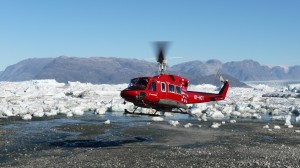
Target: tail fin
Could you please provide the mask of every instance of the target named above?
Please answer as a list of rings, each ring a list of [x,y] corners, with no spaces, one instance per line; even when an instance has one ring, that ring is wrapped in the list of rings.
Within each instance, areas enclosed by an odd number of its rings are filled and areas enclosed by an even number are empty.
[[[226,98],[227,92],[229,88],[230,85],[228,80],[224,80],[224,79],[220,73],[219,74],[219,71],[217,75],[221,82],[224,83],[224,84],[219,92],[220,93],[215,93],[199,92],[189,91],[187,92],[188,96],[188,100],[187,100],[186,104],[200,103],[213,101],[217,101],[224,100]]]
[[[220,96],[224,99],[225,99],[227,92],[229,88],[229,84],[230,85],[228,80],[224,81],[224,84],[219,93]]]

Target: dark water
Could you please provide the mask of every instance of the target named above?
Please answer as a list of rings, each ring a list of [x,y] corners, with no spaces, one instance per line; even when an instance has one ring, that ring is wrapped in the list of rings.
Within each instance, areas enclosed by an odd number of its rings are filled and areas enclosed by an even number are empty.
[[[106,148],[117,147],[128,144],[147,143],[152,141],[151,135],[132,135],[124,134],[122,131],[130,127],[140,126],[150,124],[154,122],[150,116],[139,116],[125,115],[122,113],[107,113],[104,115],[96,115],[90,112],[86,112],[83,116],[66,117],[65,115],[61,115],[49,117],[35,118],[29,121],[22,120],[20,117],[12,117],[5,119],[0,119],[0,163],[11,162],[25,156],[36,157],[36,151],[46,151],[53,148],[69,150],[77,148]],[[164,120],[162,122],[166,123],[170,120],[176,120],[180,122],[181,126],[187,123],[192,123],[196,125],[203,124],[203,121],[199,121],[195,118],[189,115],[183,114],[175,114],[172,116],[163,116]],[[267,115],[263,115],[262,120],[250,119],[235,119],[239,122],[245,121],[249,122],[267,122],[271,121],[271,116]],[[206,122],[208,126],[214,121],[222,121],[220,120],[209,120]],[[103,124],[107,120],[111,120],[111,124]],[[285,121],[277,121],[283,124]],[[291,120],[295,120],[294,116]],[[38,152],[40,156],[42,152]]]
[[[151,116],[128,116],[121,113],[107,113],[104,115],[96,115],[91,112],[87,112],[82,116],[66,117],[65,115],[61,115],[49,117],[35,118],[29,121],[22,120],[20,117],[11,117],[4,119],[0,119],[0,163],[10,162],[16,160],[20,157],[25,155],[31,157],[35,157],[35,151],[39,151],[56,148],[65,148],[70,149],[86,147],[87,148],[114,147],[135,143],[146,143],[151,141],[151,137],[147,136],[130,136],[122,134],[122,130],[131,127],[148,124],[153,121]],[[164,117],[165,121],[171,120],[190,120],[192,116],[180,114],[175,114],[174,116],[168,117]],[[111,120],[111,124],[103,124],[107,120]]]

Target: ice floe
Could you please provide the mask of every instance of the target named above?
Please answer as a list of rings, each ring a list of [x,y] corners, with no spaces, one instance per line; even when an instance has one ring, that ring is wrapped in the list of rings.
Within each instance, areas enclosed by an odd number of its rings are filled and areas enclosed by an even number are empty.
[[[213,122],[211,126],[211,128],[219,128],[221,125],[221,123]]]
[[[152,120],[155,121],[163,121],[165,119],[161,117],[152,117]]]
[[[188,128],[194,125],[190,123],[188,123],[183,126],[186,128]]]
[[[179,125],[179,122],[178,121],[170,120],[169,123],[170,125],[175,126]]]
[[[208,120],[210,119],[215,120],[228,119],[227,121],[231,119],[254,119],[259,120],[264,119],[286,121],[286,126],[290,128],[292,124],[292,121],[300,122],[299,112],[300,106],[300,100],[298,94],[296,90],[300,89],[300,84],[286,85],[268,85],[268,81],[267,84],[251,84],[252,88],[245,88],[231,87],[228,92],[227,98],[223,101],[215,102],[211,102],[199,104],[195,104],[190,106],[191,110],[191,114],[198,118]]]
[[[110,120],[107,120],[103,123],[107,125],[111,123]]]
[[[25,120],[30,120],[35,117],[48,117],[56,115],[64,115],[71,117],[78,115],[82,115],[86,112],[92,112],[97,115],[102,115],[108,112],[124,112],[124,108],[132,111],[135,106],[131,103],[124,104],[124,100],[120,96],[120,91],[128,86],[125,84],[112,85],[104,84],[99,85],[87,83],[73,82],[65,83],[59,83],[54,80],[31,80],[33,81],[15,82],[0,82],[0,118],[4,118],[18,116]],[[230,87],[226,99],[222,101],[188,105],[189,107],[189,113],[201,122],[205,122],[209,120],[222,122],[235,123],[238,119],[271,120],[277,120],[282,121],[287,128],[293,128],[293,122],[300,122],[300,82],[291,84],[277,85],[262,82],[262,83],[255,82],[250,84],[251,88]],[[191,85],[188,90],[217,93],[219,88],[215,86],[207,84]],[[135,112],[142,113],[155,113],[154,109],[139,109]],[[164,121],[164,116],[151,118],[154,121]],[[170,120],[169,124],[175,126],[179,125],[179,122]],[[156,112],[159,114],[172,117],[172,113]],[[214,123],[212,126],[218,128],[220,123]],[[188,124],[183,127],[190,127]]]
[[[274,129],[280,129],[282,128],[278,125],[274,125]]]
[[[98,114],[103,114],[110,109],[115,111],[120,110],[124,111],[124,107],[130,106],[130,104],[124,105],[118,102],[115,105],[114,98],[121,99],[119,95],[121,89],[125,88],[128,84],[112,85],[97,85],[86,83],[74,82],[70,82],[67,84],[59,83],[54,80],[32,80],[34,81],[16,82],[0,82],[0,118],[3,118],[15,116],[20,116],[25,120],[29,120],[33,117],[37,117],[52,116],[60,114],[64,114],[70,117],[77,115],[82,115],[88,111],[92,111]]]

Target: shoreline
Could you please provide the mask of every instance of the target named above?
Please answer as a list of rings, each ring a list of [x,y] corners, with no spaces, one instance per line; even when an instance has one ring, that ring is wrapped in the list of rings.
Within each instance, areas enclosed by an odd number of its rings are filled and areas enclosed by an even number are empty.
[[[25,122],[13,122],[10,124],[1,124],[0,139],[0,145],[2,149],[7,149],[0,153],[1,158],[0,167],[146,167],[229,167],[297,167],[300,154],[300,133],[295,131],[300,129],[300,124],[294,125],[294,128],[283,127],[284,122],[270,122],[270,127],[272,130],[262,128],[268,123],[264,122],[257,122],[239,121],[236,123],[227,123],[216,129],[210,127],[213,121],[202,122],[195,119],[183,119],[179,120],[180,125],[174,127],[166,121],[152,121],[150,117],[137,117],[117,116],[118,120],[112,120],[111,124],[103,124],[110,116],[96,117],[91,116],[87,116],[69,119],[67,122],[59,118],[46,120]],[[280,123],[281,129],[273,129],[273,126]],[[188,123],[194,124],[187,128],[183,126]]]

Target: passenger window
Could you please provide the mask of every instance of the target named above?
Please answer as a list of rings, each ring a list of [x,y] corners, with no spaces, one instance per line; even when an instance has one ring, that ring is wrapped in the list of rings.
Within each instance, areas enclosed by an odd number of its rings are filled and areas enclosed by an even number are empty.
[[[165,83],[161,83],[161,88],[162,92],[165,92],[166,91],[166,87]]]
[[[181,94],[181,88],[178,86],[176,86],[176,93]]]
[[[169,92],[174,92],[174,85],[170,84],[169,85]]]
[[[150,86],[149,90],[156,91],[156,83],[157,82],[153,81]]]

